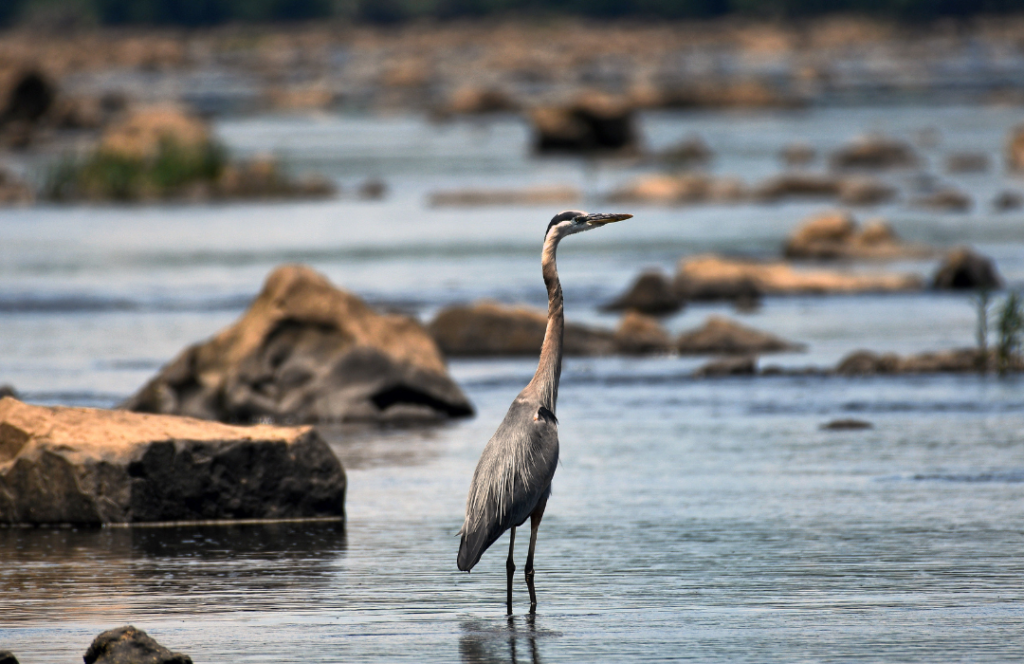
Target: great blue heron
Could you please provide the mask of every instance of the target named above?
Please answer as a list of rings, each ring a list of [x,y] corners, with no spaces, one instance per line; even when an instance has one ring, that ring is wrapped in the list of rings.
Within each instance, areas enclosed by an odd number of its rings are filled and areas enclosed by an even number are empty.
[[[539,524],[543,516],[558,458],[557,420],[555,413],[562,358],[564,321],[562,292],[556,268],[556,249],[563,237],[633,217],[629,214],[588,214],[581,211],[569,210],[557,214],[548,225],[542,251],[542,272],[548,295],[548,319],[538,366],[533,378],[514,400],[502,422],[483,450],[470,486],[457,563],[460,570],[470,572],[485,551],[507,530],[511,531],[507,563],[507,613],[512,615],[513,554],[516,528],[531,518],[531,536],[526,564],[525,577],[530,596],[530,612],[535,613],[537,603],[534,582],[534,554]]]

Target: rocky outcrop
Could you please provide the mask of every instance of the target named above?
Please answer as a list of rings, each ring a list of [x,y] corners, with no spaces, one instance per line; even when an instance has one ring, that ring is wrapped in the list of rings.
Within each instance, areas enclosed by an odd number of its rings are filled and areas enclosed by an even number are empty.
[[[659,270],[650,270],[641,274],[625,292],[614,300],[603,305],[602,309],[606,311],[617,311],[634,310],[644,314],[657,315],[664,315],[678,312],[685,304],[676,291],[672,281]]]
[[[434,207],[459,206],[516,205],[561,205],[575,203],[582,199],[582,193],[577,187],[553,185],[555,186],[540,186],[521,189],[468,189],[433,192],[429,197],[429,204]]]
[[[672,349],[672,341],[665,329],[652,317],[630,310],[622,317],[613,337],[617,352],[627,355],[641,355],[665,353]]]
[[[946,290],[994,290],[1002,287],[1003,281],[998,272],[994,263],[990,258],[980,255],[968,248],[959,248],[949,253],[944,259],[932,279],[932,288]]]
[[[946,187],[919,197],[912,201],[913,205],[920,208],[936,211],[957,212],[968,212],[974,204],[971,197],[965,193],[952,187]]]
[[[907,374],[912,373],[957,373],[976,372],[979,368],[979,357],[977,349],[958,349],[947,351],[925,353],[909,356],[900,356],[894,353],[880,354],[864,350],[853,352],[842,359],[835,369],[835,373],[842,375]]]
[[[9,397],[0,400],[0,524],[85,524],[254,519],[343,518],[346,480],[341,464],[314,429],[267,426],[238,427],[186,418],[93,409],[31,406]]]
[[[916,167],[919,162],[918,157],[910,145],[897,140],[875,135],[868,135],[858,139],[838,150],[831,156],[830,161],[832,168],[839,169],[887,169]]]
[[[608,202],[621,203],[633,203],[663,205],[677,205],[693,203],[718,202],[722,203],[739,201],[747,198],[747,191],[743,182],[735,178],[710,176],[705,174],[684,174],[680,175],[647,175],[636,178],[613,190],[607,197]]]
[[[106,631],[96,637],[84,655],[84,664],[192,664],[192,659],[187,655],[170,651],[144,632],[130,625]]]
[[[676,286],[678,291],[687,295],[688,299],[734,299],[745,292],[780,295],[785,294],[810,294],[913,291],[923,288],[922,280],[915,275],[888,273],[866,274],[819,270],[798,270],[783,262],[760,262],[738,259],[729,259],[714,255],[702,255],[681,259],[677,267]]]
[[[0,664],[19,664],[18,660],[12,652],[7,650],[0,650]]]
[[[454,306],[443,309],[429,325],[429,332],[446,355],[476,357],[501,356],[537,356],[540,351],[547,323],[547,315],[543,311],[526,307],[514,307],[486,301],[464,306]],[[611,332],[568,322],[565,326],[563,351],[566,356],[608,355],[615,352],[615,343]]]
[[[790,172],[769,178],[757,186],[754,191],[754,197],[759,200],[773,202],[788,198],[838,198],[840,202],[852,205],[871,205],[880,203],[895,197],[896,190],[874,178],[866,176],[836,177],[831,175],[800,172]]]
[[[537,108],[530,113],[534,136],[533,140],[534,148],[538,153],[581,153],[634,151],[637,147],[638,136],[635,125],[635,114],[631,105],[599,95],[586,95],[569,105]]]
[[[20,149],[27,148],[34,140],[39,126],[53,107],[57,92],[54,83],[42,71],[26,70],[16,76],[0,108],[0,146]]]
[[[182,150],[199,152],[207,148],[211,141],[210,131],[205,122],[183,108],[171,106],[154,106],[135,111],[118,123],[108,128],[101,138],[99,150],[104,153],[132,159],[146,160],[156,158],[164,145],[170,143]]]
[[[1024,206],[1024,197],[1018,191],[1006,190],[1001,192],[993,199],[992,206],[997,212],[1004,212],[1019,209]]]
[[[473,408],[449,375],[438,347],[419,323],[402,315],[379,315],[356,296],[333,287],[324,277],[304,266],[283,266],[271,273],[258,297],[238,321],[209,340],[186,348],[122,407],[133,411],[176,414],[232,422],[273,421],[292,422],[350,421],[387,422],[445,419],[472,415]]]
[[[820,260],[831,259],[892,259],[910,257],[926,257],[934,252],[928,247],[903,243],[887,223],[878,219],[868,222],[860,228],[852,214],[842,211],[830,211],[807,219],[789,235],[784,248],[784,255],[788,258],[803,258]]]
[[[696,354],[753,355],[763,353],[798,351],[805,349],[802,345],[789,342],[777,336],[748,327],[719,316],[710,316],[702,327],[682,333],[675,343],[678,352],[685,355]]]
[[[736,376],[752,376],[757,374],[757,358],[753,356],[741,356],[720,358],[710,361],[698,368],[693,374],[695,378]]]
[[[820,427],[822,430],[833,431],[844,431],[865,430],[872,429],[873,425],[869,422],[862,420],[850,418],[843,418],[830,421]]]

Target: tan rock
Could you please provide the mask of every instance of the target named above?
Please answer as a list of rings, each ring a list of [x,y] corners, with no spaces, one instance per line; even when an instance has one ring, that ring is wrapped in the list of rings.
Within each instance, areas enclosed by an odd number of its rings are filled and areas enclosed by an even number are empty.
[[[0,207],[18,205],[28,205],[34,202],[35,198],[34,192],[28,184],[5,169],[0,166]]]
[[[437,315],[428,328],[440,348],[449,356],[539,356],[547,323],[547,314],[541,310],[520,306],[515,307],[482,300],[472,305],[447,307]],[[564,335],[564,355],[611,355],[615,350],[613,333],[567,322]]]
[[[719,316],[710,316],[702,327],[682,333],[675,343],[679,354],[756,355],[762,353],[796,351],[804,349],[802,345],[789,342],[778,337],[740,324]]]
[[[1008,169],[1014,171],[1024,170],[1024,125],[1018,125],[1012,129],[1006,148],[1006,161]]]
[[[799,270],[783,262],[759,262],[736,259],[728,259],[713,255],[702,255],[682,259],[677,267],[676,288],[685,293],[722,293],[721,298],[728,299],[728,294],[745,289],[766,294],[889,292],[920,290],[923,286],[921,279],[915,275],[884,273],[867,274],[820,270]]]
[[[915,199],[912,203],[917,207],[938,211],[959,212],[968,212],[974,203],[970,196],[952,187],[947,187]]]
[[[615,345],[618,352],[629,355],[638,355],[664,353],[672,350],[672,340],[666,331],[655,318],[630,310],[622,317],[614,334]]]
[[[135,159],[151,159],[159,153],[162,143],[171,142],[179,148],[187,150],[201,150],[210,144],[210,132],[205,122],[181,108],[172,106],[153,106],[136,111],[120,122],[113,125],[103,134],[99,149],[103,152]]]
[[[859,138],[835,152],[830,159],[831,166],[836,169],[879,169],[910,168],[918,166],[919,159],[911,146],[905,142],[877,135],[868,135]]]
[[[683,174],[681,175],[654,175],[642,176],[634,179],[610,193],[606,199],[610,202],[673,205],[711,201],[720,202],[738,201],[746,197],[746,190],[741,181],[733,178],[717,178],[702,174]]]
[[[470,189],[433,192],[429,198],[429,204],[434,207],[505,205],[555,205],[575,203],[582,199],[582,193],[577,187],[553,185],[530,187],[522,189]]]
[[[378,314],[357,297],[334,287],[322,276],[304,266],[282,266],[270,274],[260,294],[240,319],[208,341],[187,348],[123,406],[130,410],[188,415],[202,418],[246,422],[265,419],[290,422],[431,420],[472,415],[472,406],[448,374],[441,352],[419,322],[404,316]]]
[[[788,238],[784,248],[785,256],[791,258],[832,259],[840,258],[847,259],[855,258],[889,260],[908,257],[927,257],[935,252],[928,247],[903,243],[884,219],[869,220],[861,229],[852,215],[843,211],[830,211],[812,217],[801,224]]]
[[[8,397],[0,399],[0,524],[84,524],[241,519],[344,518],[345,472],[325,442],[312,429],[268,426],[238,427],[186,418],[94,409],[32,406]]]
[[[466,85],[456,89],[440,111],[442,115],[450,114],[463,115],[476,115],[492,113],[511,112],[519,110],[519,104],[507,93],[497,88],[483,87],[472,85]]]

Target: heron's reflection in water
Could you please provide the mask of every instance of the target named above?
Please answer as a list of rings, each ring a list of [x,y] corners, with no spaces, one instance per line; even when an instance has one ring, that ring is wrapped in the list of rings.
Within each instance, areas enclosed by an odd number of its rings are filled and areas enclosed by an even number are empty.
[[[524,616],[509,616],[503,624],[480,621],[467,621],[462,624],[464,634],[460,640],[460,653],[463,664],[517,664],[521,662],[541,663],[537,638],[543,634],[550,635],[554,633],[537,629],[535,614]]]

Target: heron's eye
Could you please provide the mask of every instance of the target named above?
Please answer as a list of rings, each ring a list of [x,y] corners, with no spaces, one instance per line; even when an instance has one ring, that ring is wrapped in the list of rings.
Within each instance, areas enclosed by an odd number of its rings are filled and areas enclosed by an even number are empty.
[[[578,224],[583,223],[585,217],[582,215],[579,216],[577,216],[573,219],[573,223]]]

